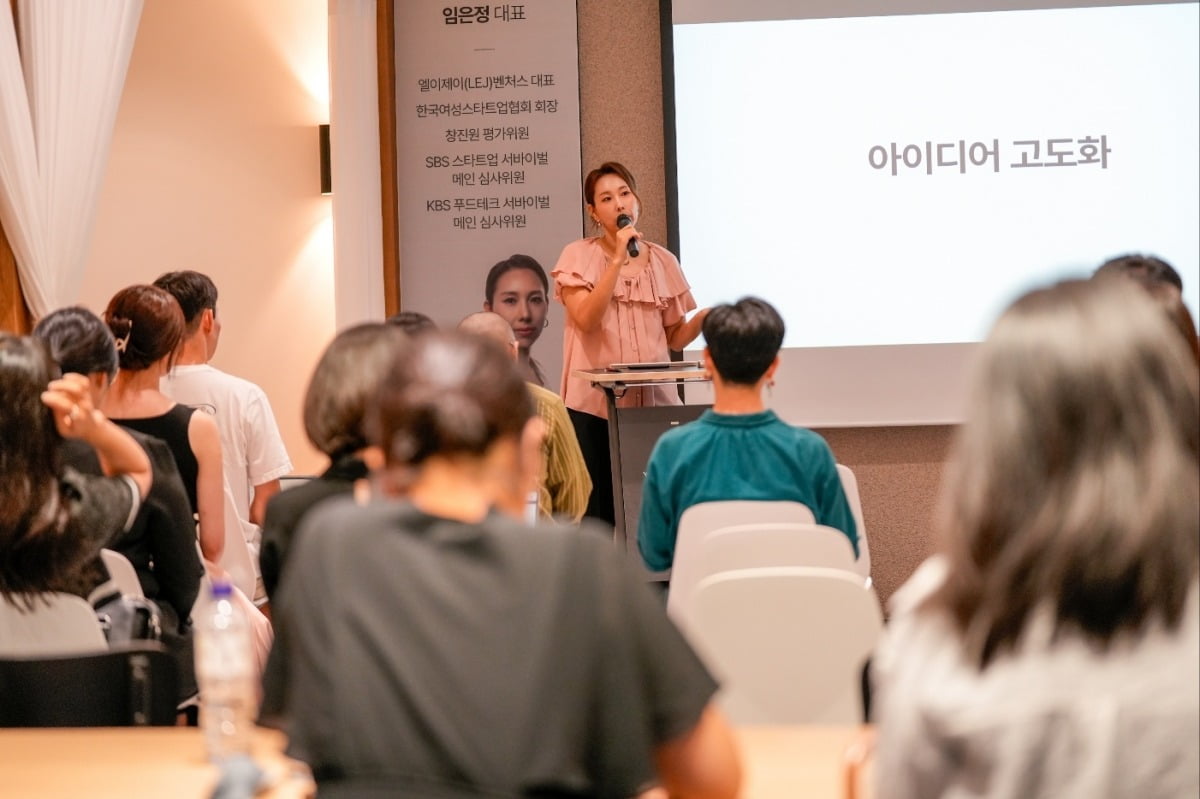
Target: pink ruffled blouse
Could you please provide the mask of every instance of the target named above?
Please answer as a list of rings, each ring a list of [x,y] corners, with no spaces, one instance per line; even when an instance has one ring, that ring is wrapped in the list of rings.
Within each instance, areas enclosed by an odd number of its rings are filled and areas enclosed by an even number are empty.
[[[649,263],[637,276],[618,278],[609,305],[596,330],[585,334],[566,317],[561,394],[567,407],[607,419],[607,408],[604,393],[589,382],[571,375],[577,369],[602,369],[614,363],[664,361],[670,359],[666,329],[684,320],[687,313],[697,307],[676,257],[666,249],[650,242],[643,242],[649,249]],[[584,238],[565,246],[551,275],[555,282],[555,297],[561,302],[563,288],[583,287],[591,291],[606,267],[607,259],[598,238]],[[671,384],[629,390],[618,402],[619,407],[631,407],[680,404],[676,386]]]

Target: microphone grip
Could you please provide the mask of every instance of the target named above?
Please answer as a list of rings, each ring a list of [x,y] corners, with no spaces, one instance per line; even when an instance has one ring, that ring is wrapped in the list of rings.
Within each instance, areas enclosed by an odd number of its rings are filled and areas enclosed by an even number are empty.
[[[640,252],[640,246],[637,238],[631,238],[627,243],[627,253],[632,258],[636,258]],[[617,219],[617,224],[618,228],[623,228],[632,224],[632,218],[626,214],[620,214]]]

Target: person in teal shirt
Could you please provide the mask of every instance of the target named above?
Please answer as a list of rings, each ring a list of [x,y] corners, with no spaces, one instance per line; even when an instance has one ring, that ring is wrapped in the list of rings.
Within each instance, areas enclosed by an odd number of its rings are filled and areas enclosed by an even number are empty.
[[[672,566],[679,519],[687,507],[704,502],[730,500],[797,501],[811,508],[817,523],[844,531],[858,556],[858,532],[829,446],[817,433],[787,424],[764,405],[763,391],[777,371],[785,327],[781,316],[767,301],[747,296],[733,304],[714,307],[703,323],[705,365],[713,379],[714,405],[696,421],[665,433],[655,445],[646,470],[638,529],[638,545],[644,564],[652,571],[664,571]]]

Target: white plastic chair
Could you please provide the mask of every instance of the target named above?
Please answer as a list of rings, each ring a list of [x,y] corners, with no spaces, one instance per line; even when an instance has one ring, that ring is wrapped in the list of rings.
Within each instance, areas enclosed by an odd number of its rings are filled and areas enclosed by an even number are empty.
[[[672,587],[677,584],[693,585],[696,581],[693,569],[693,551],[700,539],[710,531],[735,525],[765,522],[814,523],[815,517],[811,509],[799,502],[787,501],[728,500],[701,503],[688,507],[681,515],[678,527],[672,568],[663,575],[669,577]]]
[[[856,566],[857,571],[869,579],[871,575],[871,559],[868,538],[864,521],[861,500],[856,477],[854,473],[849,467],[839,463],[837,468],[841,481],[856,527],[858,539],[858,554]]]
[[[144,593],[135,569],[127,557],[116,551],[108,549],[101,549],[101,558],[112,580],[124,596],[144,597]]]
[[[882,633],[882,616],[877,598],[859,574],[819,567],[770,567],[724,572],[706,577],[695,588],[688,636],[723,684],[717,700],[735,724],[786,723],[842,724],[862,722],[861,671]]]
[[[769,522],[728,526],[709,531],[699,537],[689,553],[687,568],[672,581],[668,594],[667,612],[678,626],[686,630],[695,586],[705,577],[722,572],[750,568],[777,566],[810,566],[840,569],[853,574],[859,574],[853,548],[848,537],[841,531],[831,527],[810,523]]]
[[[33,596],[31,609],[19,607],[0,597],[0,657],[15,657],[80,654],[105,651],[109,648],[99,621],[92,606],[78,596],[55,592],[44,592]]]

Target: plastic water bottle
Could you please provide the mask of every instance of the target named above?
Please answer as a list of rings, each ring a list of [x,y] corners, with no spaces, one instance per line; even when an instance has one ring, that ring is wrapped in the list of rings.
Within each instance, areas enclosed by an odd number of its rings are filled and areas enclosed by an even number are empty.
[[[195,630],[196,675],[200,692],[200,718],[210,759],[218,763],[238,755],[249,755],[255,726],[257,689],[249,624],[240,609],[232,600],[232,586],[229,582],[213,581],[210,601]]]

